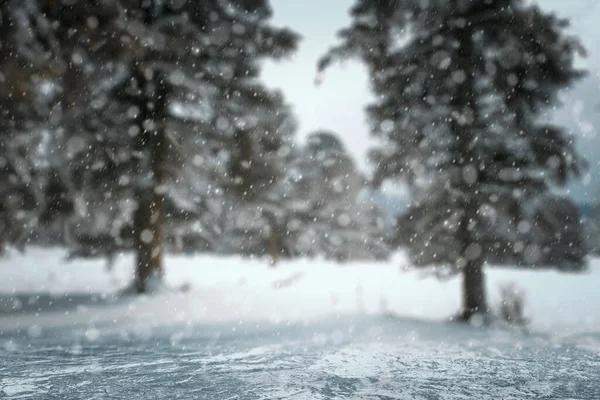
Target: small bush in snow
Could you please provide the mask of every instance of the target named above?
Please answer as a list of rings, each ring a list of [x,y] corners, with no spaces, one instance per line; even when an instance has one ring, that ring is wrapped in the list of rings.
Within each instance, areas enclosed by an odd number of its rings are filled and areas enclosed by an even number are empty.
[[[509,282],[500,285],[500,315],[505,323],[513,325],[524,325],[528,324],[529,320],[525,315],[526,297],[525,291],[513,282]]]

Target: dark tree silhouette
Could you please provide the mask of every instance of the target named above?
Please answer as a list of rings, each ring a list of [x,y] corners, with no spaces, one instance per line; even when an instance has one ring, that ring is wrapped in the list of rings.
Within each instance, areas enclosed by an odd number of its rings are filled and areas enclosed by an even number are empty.
[[[198,154],[216,155],[231,145],[238,116],[260,87],[258,80],[260,61],[269,58],[276,59],[290,54],[295,48],[297,36],[289,30],[269,26],[272,11],[267,0],[217,0],[199,1],[119,0],[66,2],[43,0],[28,0],[23,2],[9,1],[1,11],[14,17],[26,35],[14,49],[22,56],[47,61],[48,69],[54,71],[51,81],[60,88],[60,128],[64,131],[63,140],[64,167],[80,192],[97,200],[103,195],[132,198],[136,205],[133,220],[137,261],[135,289],[140,292],[148,291],[150,282],[163,275],[162,246],[165,227],[164,201],[174,186],[193,175],[190,170],[199,172],[210,168],[190,161]]]
[[[569,177],[579,174],[584,164],[575,151],[572,138],[561,128],[540,123],[541,112],[556,104],[558,91],[569,86],[584,73],[572,65],[577,54],[584,54],[578,39],[564,34],[568,22],[527,2],[519,0],[424,0],[357,0],[351,10],[352,24],[338,33],[342,44],[331,49],[318,65],[321,72],[336,60],[355,56],[367,65],[376,99],[367,109],[373,133],[382,143],[372,154],[376,169],[375,184],[389,178],[406,180],[411,188],[412,206],[427,211],[414,213],[419,232],[428,239],[414,241],[419,246],[410,249],[412,253],[427,252],[443,254],[438,260],[463,276],[463,308],[460,317],[467,321],[476,313],[488,312],[484,280],[482,234],[491,215],[500,220],[517,221],[523,214],[521,208],[531,199],[547,191],[552,185],[565,183]],[[517,198],[516,207],[507,207],[504,200]]]

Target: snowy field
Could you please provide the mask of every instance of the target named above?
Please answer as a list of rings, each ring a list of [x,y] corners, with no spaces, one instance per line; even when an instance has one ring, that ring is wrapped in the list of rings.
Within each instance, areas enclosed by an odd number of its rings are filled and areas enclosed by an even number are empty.
[[[530,332],[499,326],[483,329],[445,322],[460,307],[459,280],[439,281],[421,271],[411,271],[401,254],[390,263],[341,265],[315,260],[287,261],[272,269],[265,261],[205,256],[167,258],[167,282],[175,289],[147,297],[120,296],[120,291],[132,280],[132,257],[122,256],[112,272],[107,272],[102,261],[63,262],[64,253],[33,248],[24,256],[14,254],[0,260],[0,398],[63,398],[302,399],[535,399],[600,399],[600,260],[593,260],[590,272],[580,275],[498,269],[488,269],[487,284],[492,307],[499,303],[499,285],[514,281],[527,292]]]

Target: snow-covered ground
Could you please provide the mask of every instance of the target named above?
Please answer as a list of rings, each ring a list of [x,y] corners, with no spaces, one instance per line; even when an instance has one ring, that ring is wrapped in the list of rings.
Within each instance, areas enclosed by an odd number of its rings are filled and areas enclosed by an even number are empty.
[[[531,319],[531,333],[502,328],[480,330],[445,322],[460,306],[460,280],[440,281],[421,271],[411,270],[401,253],[388,263],[337,264],[318,260],[284,261],[274,269],[264,261],[215,256],[169,257],[166,261],[166,280],[172,288],[187,287],[146,297],[117,295],[132,281],[132,256],[122,256],[111,273],[106,271],[102,260],[65,262],[61,251],[32,248],[24,255],[12,254],[0,262],[0,394],[20,398],[119,398],[133,395],[145,398],[270,399],[275,398],[322,399],[345,398],[401,399],[516,398],[600,398],[600,328],[600,260],[593,260],[589,273],[580,275],[488,268],[487,283],[491,306],[499,304],[499,286],[514,281],[527,292],[527,314]]]
[[[103,260],[65,262],[63,251],[32,248],[24,255],[16,253],[0,260],[0,330],[18,327],[27,329],[34,325],[40,328],[65,325],[91,326],[97,324],[131,327],[132,322],[157,326],[183,322],[201,323],[222,322],[302,322],[342,315],[369,314],[388,314],[425,320],[443,320],[458,310],[460,303],[460,281],[457,277],[442,282],[423,270],[411,270],[405,258],[399,253],[391,262],[342,264],[316,260],[299,260],[283,262],[273,269],[266,261],[229,257],[201,256],[187,257],[169,256],[166,261],[166,281],[172,287],[189,287],[189,291],[177,291],[139,298],[122,298],[116,295],[133,280],[133,258],[129,255],[122,255],[111,272],[106,271]],[[492,307],[500,303],[500,287],[507,283],[515,283],[526,292],[527,312],[532,321],[532,328],[541,332],[564,333],[600,332],[600,260],[592,260],[590,271],[584,274],[566,274],[557,272],[491,268],[487,272],[487,286]]]

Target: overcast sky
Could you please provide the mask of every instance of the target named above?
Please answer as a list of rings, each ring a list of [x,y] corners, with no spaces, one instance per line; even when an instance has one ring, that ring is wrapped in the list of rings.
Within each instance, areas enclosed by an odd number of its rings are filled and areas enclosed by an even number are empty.
[[[368,89],[366,72],[360,64],[351,62],[341,67],[334,67],[327,71],[320,86],[315,85],[317,59],[335,42],[335,32],[349,23],[348,10],[353,0],[271,0],[275,14],[274,23],[292,28],[303,36],[299,49],[292,60],[266,66],[263,73],[264,80],[271,86],[281,88],[293,106],[300,123],[299,130],[300,139],[316,129],[329,129],[338,133],[345,142],[350,153],[354,155],[361,167],[366,168],[366,151],[371,143],[365,118],[364,107],[372,96]],[[591,165],[590,172],[581,182],[571,185],[571,193],[580,200],[589,201],[600,198],[600,135],[596,135],[596,126],[600,127],[600,0],[537,0],[542,6],[572,19],[572,31],[580,35],[590,55],[583,63],[590,71],[589,78],[570,92],[563,108],[555,114],[555,118],[568,127],[578,136],[578,146]]]

